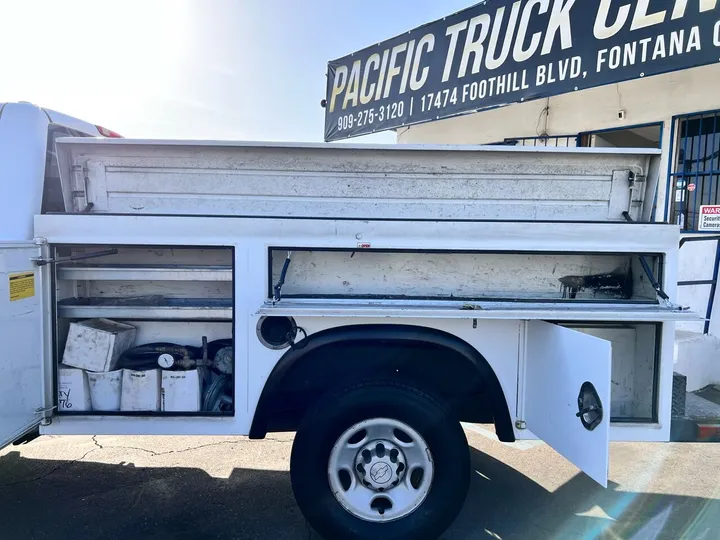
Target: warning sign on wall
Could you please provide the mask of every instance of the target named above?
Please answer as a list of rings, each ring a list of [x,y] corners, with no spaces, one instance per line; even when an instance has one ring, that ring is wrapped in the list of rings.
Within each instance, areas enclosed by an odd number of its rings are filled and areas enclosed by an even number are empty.
[[[700,214],[699,231],[720,231],[720,205],[704,205],[700,207]]]
[[[9,274],[9,289],[10,301],[16,301],[32,297],[35,295],[35,276],[34,272],[22,272],[24,273]]]

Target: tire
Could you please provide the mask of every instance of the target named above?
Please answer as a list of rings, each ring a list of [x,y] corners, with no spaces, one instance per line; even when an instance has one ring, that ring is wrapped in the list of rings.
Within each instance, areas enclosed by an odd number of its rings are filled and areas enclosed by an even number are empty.
[[[290,474],[295,498],[307,521],[320,535],[329,540],[429,540],[438,538],[453,522],[465,502],[470,479],[470,457],[465,435],[459,422],[439,400],[415,387],[387,381],[353,385],[321,397],[305,416],[298,430],[292,449]],[[359,469],[353,477],[347,470],[339,472],[340,465],[329,466],[333,464],[349,462]],[[355,492],[363,502],[356,504]],[[384,489],[377,482],[389,482]],[[382,441],[382,449],[377,446],[376,441]],[[357,491],[350,489],[350,482]]]

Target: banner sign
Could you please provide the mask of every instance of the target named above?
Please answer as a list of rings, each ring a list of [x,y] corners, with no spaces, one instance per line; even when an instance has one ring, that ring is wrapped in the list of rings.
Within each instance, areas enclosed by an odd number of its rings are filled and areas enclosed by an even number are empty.
[[[488,0],[479,4],[328,64],[325,130],[325,141],[332,141],[505,105],[712,63],[720,61],[720,11],[717,0]]]

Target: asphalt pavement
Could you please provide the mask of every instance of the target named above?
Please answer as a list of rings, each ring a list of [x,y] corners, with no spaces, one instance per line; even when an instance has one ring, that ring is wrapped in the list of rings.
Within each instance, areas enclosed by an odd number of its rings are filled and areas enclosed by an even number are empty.
[[[0,450],[0,539],[75,540],[234,539],[317,540],[293,501],[288,470],[292,434],[276,434],[263,441],[223,437],[42,437],[29,444]],[[506,445],[493,440],[481,430],[467,429],[474,474],[465,508],[442,540],[551,538],[636,540],[720,538],[720,444],[663,443],[612,443],[609,489],[600,487],[548,447],[538,443]]]

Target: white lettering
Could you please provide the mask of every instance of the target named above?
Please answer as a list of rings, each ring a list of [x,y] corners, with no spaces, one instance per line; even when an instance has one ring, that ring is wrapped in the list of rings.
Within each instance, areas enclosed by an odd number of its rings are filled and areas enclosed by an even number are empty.
[[[581,69],[582,63],[582,58],[579,56],[574,56],[571,61],[571,69],[570,78],[576,78],[580,76]]]
[[[720,47],[720,21],[719,21],[715,24],[714,29],[714,44],[716,47]]]
[[[602,65],[607,61],[607,60],[606,56],[608,52],[608,49],[602,49],[598,51],[598,53],[596,71],[600,73]]]
[[[638,0],[634,15],[632,24],[630,29],[631,31],[663,23],[667,12],[666,10],[647,15],[650,0]]]
[[[375,100],[380,100],[384,86],[386,71],[390,51],[391,50],[387,49],[383,52],[381,64],[379,79],[375,96]]]
[[[542,38],[542,33],[538,32],[533,35],[527,49],[524,48],[529,22],[532,15],[533,8],[538,5],[538,14],[542,14],[546,13],[549,7],[549,0],[530,0],[526,5],[523,11],[518,28],[516,41],[513,53],[513,59],[517,62],[522,62],[527,60],[535,54]]]
[[[488,89],[488,84],[487,80],[483,80],[480,82],[478,95],[480,99],[484,99],[487,95]]]
[[[368,59],[365,68],[361,87],[360,98],[360,102],[364,105],[369,103],[372,99],[376,87],[375,83],[371,84],[368,89],[368,82],[371,70],[377,70],[380,63],[380,54],[372,54]]]
[[[562,50],[572,47],[572,33],[570,23],[570,10],[573,6],[576,0],[555,0],[549,22],[541,54],[546,55],[551,52],[555,40],[555,36],[559,30]]]
[[[693,26],[690,31],[690,35],[686,52],[690,52],[692,50],[701,50],[700,33],[698,26]]]
[[[470,20],[458,74],[459,79],[466,75],[470,54],[474,55],[472,70],[472,74],[477,74],[480,70],[483,58],[484,48],[483,44],[488,35],[491,23],[491,19],[489,14],[482,14]],[[475,37],[475,33],[478,26],[480,26],[479,36]]]
[[[652,38],[646,38],[639,41],[639,42],[642,46],[642,55],[641,62],[643,62],[644,63],[647,59],[648,46],[649,44],[652,40]]]
[[[348,102],[352,102],[352,106],[354,107],[358,105],[359,88],[361,67],[361,61],[357,59],[353,64],[348,83],[348,87],[343,104],[343,110],[347,108]]]
[[[684,16],[688,4],[688,0],[675,0],[675,3],[671,18],[671,20],[675,20]],[[715,9],[717,4],[717,0],[699,0],[699,12],[701,13]]]
[[[488,48],[485,64],[488,70],[492,70],[501,66],[505,61],[510,51],[520,9],[522,2],[517,0],[513,4],[506,31],[505,36],[500,55],[496,58],[496,52],[504,15],[505,6],[498,9],[494,20],[491,37]]]
[[[569,69],[569,58],[558,62],[559,68],[559,77],[561,81],[566,79]]]
[[[401,68],[396,65],[397,57],[399,53],[404,52],[407,48],[407,43],[404,43],[393,47],[390,58],[390,62],[386,79],[385,89],[383,97],[387,99],[390,94],[393,78],[400,74]]]
[[[669,56],[673,56],[675,54],[682,54],[684,47],[684,30],[674,31],[671,33],[670,40]]]
[[[610,69],[616,69],[620,64],[621,53],[621,49],[618,45],[610,49],[609,60],[609,65]]]
[[[548,66],[547,77],[547,81],[548,83],[552,83],[557,82],[557,80],[553,75],[553,64],[549,64]]]
[[[462,22],[451,26],[446,29],[446,36],[451,36],[450,42],[445,64],[443,75],[442,82],[446,82],[449,80],[452,67],[454,60],[459,33],[465,30],[468,25],[468,21],[464,21]]]
[[[659,35],[656,39],[656,41],[653,53],[652,60],[656,60],[658,58],[665,58],[666,54],[666,50],[665,41],[664,35]]]
[[[630,5],[625,5],[620,7],[615,21],[611,26],[607,26],[607,20],[611,3],[612,0],[601,0],[594,26],[594,36],[598,39],[607,39],[614,36],[622,29],[628,18],[630,10]]]
[[[625,44],[624,48],[623,65],[625,66],[630,65],[634,65],[636,61],[637,46],[637,42],[633,42]]]
[[[496,90],[497,94],[501,94],[505,92],[506,80],[506,76],[504,75],[497,78],[497,86]]]
[[[425,83],[427,81],[429,69],[428,67],[424,67],[419,78],[418,77],[419,66],[423,55],[423,49],[427,48],[427,52],[432,52],[435,44],[435,37],[433,33],[424,35],[418,43],[415,55],[410,81],[410,87],[412,91],[418,91]]]
[[[536,82],[536,86],[540,86],[544,84],[545,84],[546,78],[546,66],[542,65],[541,65],[537,67]]]
[[[339,66],[336,70],[334,79],[333,86],[331,93],[331,98],[329,111],[333,112],[335,108],[336,98],[342,93],[345,88],[347,82],[348,68],[345,66]]]
[[[495,81],[496,83],[497,77],[492,77],[488,79],[489,83],[489,91],[490,95],[494,95]]]
[[[405,93],[409,76],[411,69],[413,57],[414,56],[415,40],[411,40],[408,44],[408,48],[404,65],[399,94]]]

